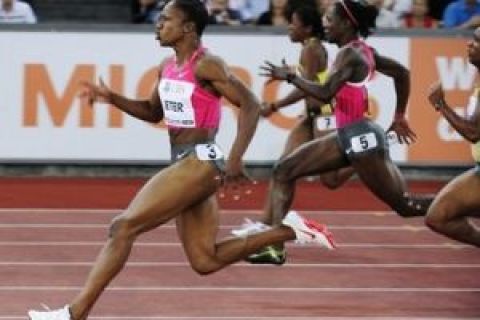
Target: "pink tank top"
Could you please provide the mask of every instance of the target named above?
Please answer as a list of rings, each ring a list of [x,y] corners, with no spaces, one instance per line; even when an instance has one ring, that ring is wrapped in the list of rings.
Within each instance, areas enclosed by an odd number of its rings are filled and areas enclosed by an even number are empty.
[[[356,83],[348,82],[335,94],[334,105],[335,118],[338,129],[340,128],[363,119],[367,110],[368,112],[368,94],[366,84],[371,78],[373,76],[375,69],[375,63],[372,49],[363,41],[359,40],[355,40],[348,44],[349,46],[360,49],[368,62],[369,72],[366,78],[361,82]]]
[[[164,113],[164,120],[169,128],[212,128],[217,129],[220,121],[221,107],[220,98],[214,95],[201,87],[194,74],[196,63],[201,56],[205,53],[206,49],[200,46],[192,55],[190,59],[182,66],[178,67],[176,61],[176,57],[170,58],[164,66],[158,88],[159,95],[161,100]]]

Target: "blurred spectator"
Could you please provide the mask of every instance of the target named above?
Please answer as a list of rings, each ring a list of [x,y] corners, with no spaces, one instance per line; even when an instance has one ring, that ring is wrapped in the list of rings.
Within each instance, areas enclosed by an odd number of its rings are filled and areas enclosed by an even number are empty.
[[[369,0],[370,3],[377,7],[379,13],[376,20],[376,26],[379,28],[397,28],[401,26],[398,16],[393,13],[393,12],[389,10],[384,7],[385,1],[386,0]]]
[[[385,0],[384,7],[394,13],[399,19],[403,18],[404,15],[412,11],[412,0]]]
[[[437,28],[437,21],[430,16],[429,17],[428,0],[413,0],[412,10],[403,17],[402,22],[403,27],[408,28]]]
[[[451,3],[455,1],[456,0],[429,0],[428,3],[429,11],[432,18],[439,21],[443,19],[443,14],[445,10],[446,7]]]
[[[465,29],[474,28],[480,25],[480,2],[477,0],[458,0],[449,4],[445,10],[443,18],[443,26],[446,28],[458,28]]]
[[[161,3],[156,0],[136,0],[138,7],[138,12],[134,13],[132,18],[132,22],[140,24],[143,23],[149,23],[153,24],[157,22],[159,15],[161,11]]]
[[[1,0],[0,15],[0,23],[11,24],[9,23],[22,24],[33,24],[37,22],[37,19],[30,5],[22,1],[14,0]]]
[[[256,25],[286,26],[289,24],[286,16],[287,6],[287,0],[270,0],[269,8],[266,12],[262,13],[257,21]]]
[[[242,25],[242,17],[240,12],[231,8],[229,5],[229,0],[210,0],[207,2],[207,6],[209,13],[209,24],[224,25]]]
[[[248,23],[256,21],[260,15],[264,12],[268,10],[269,0],[230,0],[230,7],[231,9],[239,11],[242,17],[243,23]]]

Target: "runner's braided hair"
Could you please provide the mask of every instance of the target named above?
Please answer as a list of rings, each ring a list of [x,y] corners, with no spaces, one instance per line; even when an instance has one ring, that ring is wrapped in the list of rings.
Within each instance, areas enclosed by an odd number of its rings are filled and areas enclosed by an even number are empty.
[[[365,0],[338,0],[335,4],[337,12],[344,18],[350,21],[355,29],[361,36],[365,38],[369,36],[375,30],[376,26],[375,22],[378,15],[378,9],[374,5],[370,4]]]

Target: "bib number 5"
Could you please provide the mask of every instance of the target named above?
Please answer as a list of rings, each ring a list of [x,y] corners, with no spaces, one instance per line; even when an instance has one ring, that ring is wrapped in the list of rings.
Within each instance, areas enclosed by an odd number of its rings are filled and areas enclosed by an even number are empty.
[[[364,134],[352,137],[351,140],[352,151],[355,153],[358,153],[366,151],[372,149],[376,148],[378,146],[378,142],[376,137],[374,133],[370,133]]]

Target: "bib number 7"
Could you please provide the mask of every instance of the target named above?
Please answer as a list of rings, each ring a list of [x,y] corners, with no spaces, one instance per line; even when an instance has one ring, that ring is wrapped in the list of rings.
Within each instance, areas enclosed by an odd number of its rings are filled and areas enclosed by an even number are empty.
[[[358,153],[366,151],[372,149],[376,148],[378,146],[378,142],[376,137],[374,133],[370,131],[370,133],[360,135],[352,137],[351,140],[351,144],[352,150],[354,153]]]
[[[336,123],[335,116],[320,116],[316,118],[316,126],[317,130],[321,131],[325,131],[329,130],[336,129]]]

